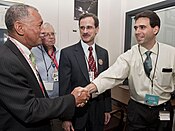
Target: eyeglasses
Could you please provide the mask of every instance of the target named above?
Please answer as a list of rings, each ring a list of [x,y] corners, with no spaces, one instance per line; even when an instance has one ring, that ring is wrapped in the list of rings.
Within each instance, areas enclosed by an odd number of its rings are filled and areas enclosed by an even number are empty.
[[[43,32],[42,31],[41,36],[46,37],[47,37],[50,36],[48,37],[55,36],[56,33],[52,32]]]

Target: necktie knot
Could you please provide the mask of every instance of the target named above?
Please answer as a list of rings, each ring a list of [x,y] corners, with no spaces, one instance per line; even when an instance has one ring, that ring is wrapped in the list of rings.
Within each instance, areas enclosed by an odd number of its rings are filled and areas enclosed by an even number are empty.
[[[91,52],[93,51],[93,50],[92,46],[91,46],[87,49]]]
[[[149,57],[150,57],[150,56],[152,52],[150,51],[145,52],[146,56]]]

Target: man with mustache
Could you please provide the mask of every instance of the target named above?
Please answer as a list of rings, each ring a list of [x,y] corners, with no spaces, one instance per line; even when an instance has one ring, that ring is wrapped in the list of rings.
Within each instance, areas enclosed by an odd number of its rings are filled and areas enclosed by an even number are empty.
[[[81,40],[76,44],[72,46],[62,49],[60,57],[59,74],[60,82],[59,80],[60,88],[60,95],[70,94],[75,87],[80,86],[85,86],[91,82],[98,74],[108,68],[108,52],[104,49],[96,44],[94,40],[96,35],[99,30],[99,22],[97,17],[93,14],[87,13],[80,16],[79,23],[79,27]],[[108,123],[110,119],[111,103],[111,96],[110,89],[104,93],[98,96],[91,95],[92,97],[86,104],[83,108],[76,108],[76,111],[72,120],[66,121],[63,122],[63,128],[67,131],[75,130],[76,131],[103,131],[104,125]]]

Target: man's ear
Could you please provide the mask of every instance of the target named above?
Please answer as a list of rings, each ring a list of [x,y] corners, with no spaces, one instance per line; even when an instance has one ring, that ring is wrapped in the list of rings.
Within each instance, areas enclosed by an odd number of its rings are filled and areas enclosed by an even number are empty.
[[[153,31],[155,35],[158,34],[160,28],[157,26],[155,26],[153,30]]]
[[[14,24],[14,29],[18,35],[23,36],[24,34],[24,24],[22,22],[18,21],[17,20]]]
[[[96,27],[96,35],[99,31],[99,27]]]

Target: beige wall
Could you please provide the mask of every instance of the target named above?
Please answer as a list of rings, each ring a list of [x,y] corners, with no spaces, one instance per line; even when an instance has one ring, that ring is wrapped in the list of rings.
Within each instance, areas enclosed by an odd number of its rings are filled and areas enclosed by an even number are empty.
[[[164,0],[98,0],[99,4],[98,10],[98,14],[100,21],[100,31],[96,39],[97,43],[105,48],[109,51],[110,63],[111,65],[121,53],[123,53],[124,46],[124,42],[125,20],[125,12],[145,6],[153,4]],[[57,35],[57,45],[60,49],[61,48],[68,46],[78,41],[79,41],[79,36],[78,25],[77,21],[73,20],[74,8],[74,0],[23,0],[25,4],[29,4],[34,6],[38,9],[42,16],[44,21],[50,22],[55,28]],[[73,32],[73,30],[77,30],[77,32]]]

